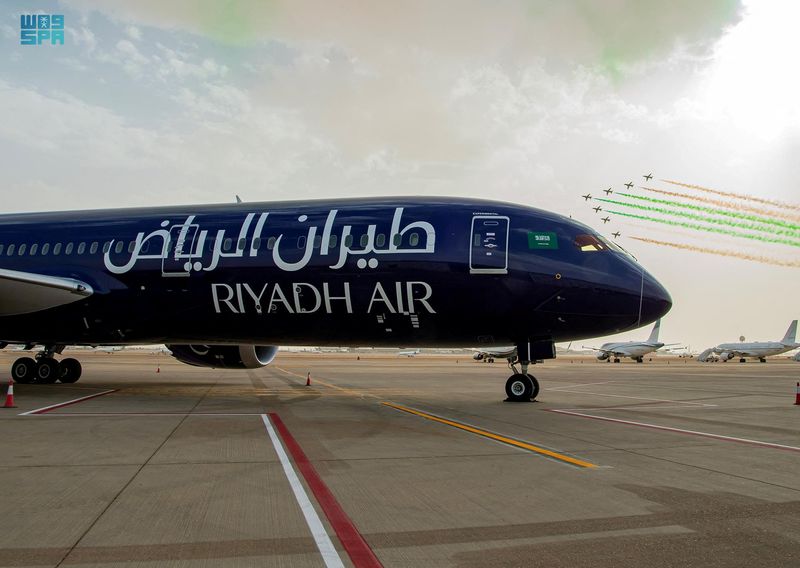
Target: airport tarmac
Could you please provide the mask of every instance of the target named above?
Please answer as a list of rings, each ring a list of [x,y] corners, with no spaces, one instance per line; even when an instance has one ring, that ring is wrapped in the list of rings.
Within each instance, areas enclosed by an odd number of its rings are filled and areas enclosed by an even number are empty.
[[[84,377],[75,385],[15,385],[16,409],[0,409],[0,566],[189,566],[432,566],[663,567],[800,566],[800,406],[794,406],[800,363],[789,361],[702,364],[675,358],[615,364],[567,356],[531,368],[543,387],[537,403],[503,403],[506,365],[476,362],[467,356],[416,356],[281,353],[269,367],[248,371],[199,369],[183,365],[167,355],[126,351],[112,354],[77,352],[84,366]],[[6,369],[19,353],[2,352],[0,362]]]

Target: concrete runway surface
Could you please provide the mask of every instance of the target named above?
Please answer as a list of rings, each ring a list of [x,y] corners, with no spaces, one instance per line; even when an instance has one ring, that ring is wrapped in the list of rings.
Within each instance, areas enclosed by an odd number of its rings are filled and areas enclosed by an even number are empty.
[[[16,385],[16,409],[0,409],[0,566],[160,567],[331,566],[544,566],[549,567],[800,566],[800,406],[794,406],[800,363],[775,359],[768,362],[709,364],[659,357],[651,362],[608,364],[590,358],[564,357],[531,368],[543,387],[537,403],[505,403],[502,388],[509,373],[503,363],[484,364],[465,356],[420,355],[413,358],[383,355],[281,353],[269,367],[248,371],[198,369],[183,365],[166,355],[125,351],[113,354],[76,352],[85,367],[82,380],[74,385]],[[19,353],[1,353],[5,370]]]

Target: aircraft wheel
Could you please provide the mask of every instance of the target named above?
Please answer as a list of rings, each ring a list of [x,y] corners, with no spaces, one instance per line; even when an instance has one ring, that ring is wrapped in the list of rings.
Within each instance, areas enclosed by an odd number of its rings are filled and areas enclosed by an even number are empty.
[[[35,371],[35,382],[41,384],[50,384],[55,382],[58,378],[58,362],[54,359],[49,357],[45,357],[36,362]]]
[[[761,358],[758,360],[762,363],[766,363],[766,359],[765,358]]]
[[[21,357],[14,362],[11,369],[11,375],[14,381],[21,384],[25,384],[33,382],[35,377],[35,371],[36,363],[31,357]]]
[[[614,358],[614,363],[619,363],[620,361],[620,359],[618,358]]]
[[[534,389],[534,383],[531,376],[529,375],[518,373],[508,378],[505,387],[506,393],[509,401],[520,402],[530,400]]]
[[[636,362],[639,363],[643,363],[643,358],[640,357],[636,359]]]
[[[526,376],[530,379],[532,386],[532,390],[530,398],[531,400],[535,400],[538,395],[540,390],[540,386],[537,379],[533,375],[529,374]]]
[[[61,361],[58,366],[58,376],[61,383],[75,383],[80,377],[82,373],[82,368],[80,363],[77,359],[71,358],[66,358]]]
[[[746,359],[744,358],[740,358],[739,361],[739,363],[745,363],[746,361]]]

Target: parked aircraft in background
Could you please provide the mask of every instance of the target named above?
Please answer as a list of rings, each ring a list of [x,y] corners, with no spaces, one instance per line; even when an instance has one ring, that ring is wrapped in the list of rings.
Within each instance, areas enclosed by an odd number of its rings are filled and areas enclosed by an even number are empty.
[[[414,357],[415,356],[421,352],[418,348],[414,350],[403,350],[398,352],[398,356]]]
[[[165,344],[176,359],[194,366],[251,369],[270,364],[280,345],[448,347],[507,344],[516,345],[520,367],[505,383],[510,400],[528,400],[538,392],[538,382],[527,370],[532,361],[555,357],[555,343],[635,329],[664,315],[672,306],[668,292],[627,253],[586,226],[557,214],[519,205],[476,199],[414,197],[344,199],[0,215],[0,342],[42,348],[35,358],[22,356],[12,364],[12,377],[20,383],[76,382],[83,371],[77,358],[55,359],[67,345]]]
[[[599,348],[589,347],[585,347],[599,352],[597,356],[597,360],[612,360],[616,363],[620,363],[620,358],[627,357],[634,359],[638,363],[642,363],[644,355],[654,352],[667,344],[658,341],[661,320],[659,318],[655,323],[650,335],[647,340],[638,342],[634,341],[605,343]]]
[[[755,358],[762,362],[766,362],[766,357],[784,353],[800,347],[800,343],[796,343],[797,320],[793,320],[781,341],[761,342],[754,342],[726,343],[707,349],[701,353],[697,360],[701,362],[708,362],[714,355],[718,355],[720,361],[725,362],[739,356],[739,362],[744,363],[747,358]]]
[[[477,361],[484,361],[492,364],[496,358],[507,359],[511,362],[516,358],[516,346],[507,346],[505,347],[498,347],[490,349],[473,349],[474,352],[473,359]]]

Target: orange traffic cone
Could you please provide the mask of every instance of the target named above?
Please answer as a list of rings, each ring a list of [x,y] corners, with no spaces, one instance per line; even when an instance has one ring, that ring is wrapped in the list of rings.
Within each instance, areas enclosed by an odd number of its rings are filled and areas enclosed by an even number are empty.
[[[796,388],[796,399],[794,404],[796,405],[800,405],[800,382],[798,382]]]
[[[6,398],[5,403],[3,407],[6,408],[16,408],[16,405],[14,403],[13,380],[9,380]]]
[[[309,371],[307,374],[307,377],[306,386],[311,386],[311,375]]]

